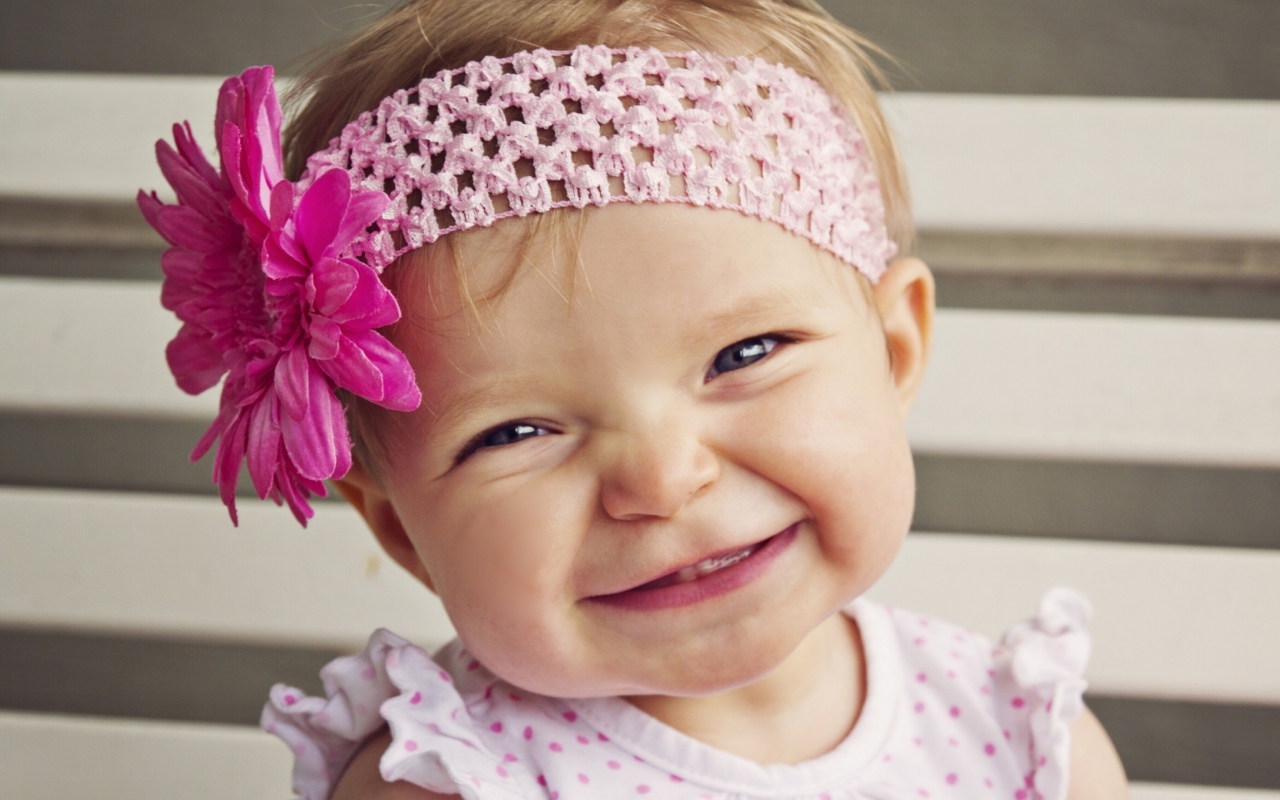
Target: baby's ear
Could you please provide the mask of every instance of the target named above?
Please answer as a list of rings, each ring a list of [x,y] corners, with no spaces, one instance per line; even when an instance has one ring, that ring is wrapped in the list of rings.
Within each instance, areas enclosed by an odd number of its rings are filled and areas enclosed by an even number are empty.
[[[331,481],[339,494],[362,516],[385,552],[398,564],[434,592],[433,583],[409,537],[394,506],[382,485],[357,461],[353,461],[352,467],[344,477]]]
[[[933,275],[925,263],[916,258],[902,258],[893,261],[873,289],[874,302],[882,322],[890,359],[890,367],[898,398],[900,410],[904,418],[911,407],[923,378],[928,358],[935,308],[935,285]]]

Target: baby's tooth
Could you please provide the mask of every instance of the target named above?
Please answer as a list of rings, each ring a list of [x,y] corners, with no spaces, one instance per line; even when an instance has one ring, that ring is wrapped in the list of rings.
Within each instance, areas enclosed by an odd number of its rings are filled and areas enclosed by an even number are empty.
[[[685,583],[695,581],[699,576],[699,572],[696,566],[683,568],[676,572],[675,579],[675,583]]]

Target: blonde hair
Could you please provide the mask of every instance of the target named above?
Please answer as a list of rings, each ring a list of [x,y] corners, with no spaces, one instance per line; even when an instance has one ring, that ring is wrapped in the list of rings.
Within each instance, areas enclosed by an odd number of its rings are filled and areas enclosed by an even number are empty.
[[[862,130],[878,172],[890,236],[904,253],[910,248],[913,236],[908,192],[901,162],[877,100],[876,89],[887,85],[872,56],[885,54],[853,30],[839,23],[813,0],[411,0],[346,39],[335,42],[313,55],[285,98],[289,121],[283,136],[286,176],[296,181],[310,155],[326,147],[346,124],[397,90],[413,87],[424,78],[490,55],[502,57],[533,48],[567,50],[581,44],[706,50],[724,55],[748,55],[783,64],[821,83],[842,105]],[[349,397],[357,455],[367,467],[385,466],[378,427],[371,424],[377,407]],[[545,223],[562,232],[568,228],[562,212],[532,217],[525,241]],[[444,238],[455,271],[460,270],[452,236]],[[395,265],[385,275],[394,293],[401,278]],[[431,253],[419,251],[411,262],[433,261]]]

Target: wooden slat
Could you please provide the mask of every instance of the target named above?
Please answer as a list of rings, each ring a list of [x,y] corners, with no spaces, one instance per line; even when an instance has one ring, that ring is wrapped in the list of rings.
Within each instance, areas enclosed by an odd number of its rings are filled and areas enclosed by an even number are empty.
[[[291,754],[282,742],[254,728],[238,726],[113,720],[21,714],[0,711],[0,794],[9,800],[65,800],[69,798],[93,798],[97,800],[159,800],[166,797],[187,800],[277,800],[290,796]]]
[[[920,397],[907,423],[913,447],[924,452],[1268,467],[1280,466],[1280,369],[1268,368],[1280,363],[1280,323],[1267,320],[1204,319],[947,309],[939,312],[932,357]]]
[[[1272,237],[1280,235],[1280,135],[1280,102],[1256,101],[1180,100],[900,93],[884,101],[912,182],[917,223],[927,228],[1155,233]]]
[[[1193,234],[1264,237],[1280,237],[1280,121],[1280,103],[1256,101],[1151,100],[901,93],[884,101],[902,146],[914,188],[918,221],[922,227]],[[0,134],[0,194],[130,198],[139,187],[159,188],[163,185],[151,157],[151,146],[176,121],[189,118],[208,147],[217,78],[12,73],[0,76],[0,118],[41,120],[41,125],[7,125]],[[74,158],[68,158],[66,138],[47,135],[50,130],[81,130],[85,119],[94,119],[94,135],[76,138]]]
[[[1264,367],[1280,363],[1280,321],[1143,317],[946,309],[939,312],[932,361],[924,388],[907,426],[914,447],[922,452],[1271,467],[1280,466],[1280,371]],[[176,389],[163,361],[162,352],[178,323],[158,305],[155,284],[0,278],[0,407],[210,419],[216,411],[216,390],[194,399]]]
[[[869,593],[878,600],[955,622],[997,638],[1014,617],[1028,616],[1047,587],[1069,584],[1085,593],[1094,604],[1094,653],[1087,674],[1092,690],[1105,694],[1226,701],[1280,703],[1280,638],[1280,552],[1163,545],[1126,544],[945,534],[912,534],[891,570]]]
[[[32,121],[28,124],[7,124],[0,133],[0,194],[28,196],[131,199],[140,188],[169,190],[153,159],[156,139],[171,138],[171,125],[189,119],[200,143],[212,151],[213,118],[220,79],[214,77],[103,75],[40,73],[9,73],[0,75],[0,119]],[[58,133],[80,132],[72,138]]]
[[[359,649],[376,627],[386,626],[430,647],[444,642],[454,634],[437,600],[383,555],[357,515],[345,505],[322,503],[308,529],[302,530],[285,510],[254,501],[242,503],[240,528],[233,528],[216,499],[0,488],[0,623],[139,632]]]
[[[179,322],[159,305],[158,284],[142,282],[77,281],[7,278],[0,282],[0,405],[20,409],[113,413],[212,419],[217,410],[217,389],[193,398],[178,390],[164,362],[164,346],[178,330]]]
[[[357,646],[380,624],[426,644],[442,642],[451,632],[437,602],[383,557],[355,514],[342,507],[325,503],[308,531],[300,531],[284,511],[262,506],[245,507],[240,529],[231,529],[218,502],[204,499],[9,489],[0,493],[0,623],[104,630],[124,630],[345,647]],[[971,536],[914,534],[893,569],[871,594],[888,602],[950,619],[992,636],[1033,611],[1040,593],[1058,583],[1074,584],[1092,597],[1098,609],[1094,630],[1098,647],[1089,673],[1094,689],[1102,693],[1280,703],[1280,642],[1272,633],[1280,628],[1280,552]]]
[[[1130,784],[1130,800],[1280,800],[1280,791],[1203,786],[1193,786],[1157,783],[1135,783]]]
[[[9,800],[64,800],[75,796],[99,800],[149,800],[169,797],[187,800],[247,800],[288,797],[292,759],[283,744],[257,729],[217,725],[109,720],[0,712],[0,792]],[[1132,800],[1280,800],[1280,792],[1136,782],[1130,786]]]

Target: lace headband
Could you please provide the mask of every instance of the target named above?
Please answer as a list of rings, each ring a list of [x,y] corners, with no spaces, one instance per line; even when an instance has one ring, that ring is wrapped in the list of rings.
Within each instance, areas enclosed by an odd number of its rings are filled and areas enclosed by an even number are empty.
[[[411,368],[403,354],[375,330],[398,320],[400,309],[377,275],[396,258],[451,233],[552,209],[625,202],[676,202],[733,210],[781,225],[833,254],[876,282],[894,253],[874,165],[862,133],[820,85],[783,66],[743,57],[582,46],[566,52],[539,50],[469,63],[395,93],[345,127],[326,149],[311,156],[299,182],[284,180],[280,140],[281,116],[270,67],[253,67],[222,85],[215,124],[221,170],[215,170],[195,143],[189,123],[174,126],[175,147],[157,142],[157,160],[179,201],[171,205],[140,191],[137,201],[146,219],[173,247],[164,254],[162,303],[184,323],[165,355],[180,388],[194,395],[225,377],[219,415],[191,454],[194,461],[219,442],[212,475],[235,521],[235,487],[244,461],[258,495],[288,505],[302,524],[313,515],[308,498],[327,494],[323,481],[344,475],[351,465],[351,445],[338,388],[395,410],[413,410],[421,401]]]

